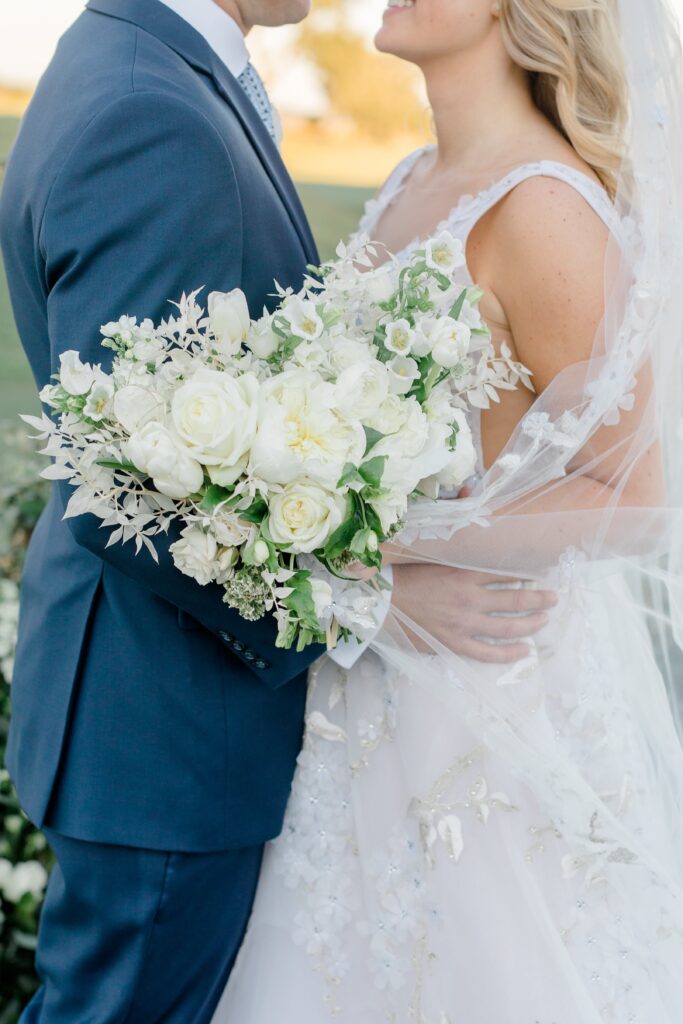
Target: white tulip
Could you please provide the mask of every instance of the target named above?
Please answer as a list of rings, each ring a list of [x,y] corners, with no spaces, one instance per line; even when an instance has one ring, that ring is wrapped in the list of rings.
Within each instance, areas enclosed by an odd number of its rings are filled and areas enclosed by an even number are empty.
[[[408,355],[411,351],[412,345],[414,338],[414,332],[407,320],[401,319],[389,324],[386,328],[386,332],[385,345],[388,350],[400,355]]]
[[[465,264],[465,255],[462,240],[455,238],[449,231],[443,231],[436,237],[428,242],[425,247],[425,260],[428,267],[446,276],[450,275]]]
[[[92,420],[97,422],[109,416],[112,410],[112,399],[114,395],[114,388],[113,381],[101,372],[97,377],[88,395],[83,411],[85,416]]]
[[[2,881],[2,889],[5,899],[14,905],[18,904],[25,895],[30,894],[36,899],[41,897],[47,884],[48,877],[46,869],[37,861],[28,861],[14,865],[11,872],[3,871],[5,877]]]
[[[333,592],[329,583],[324,580],[312,577],[308,580],[311,587],[315,612],[317,618],[321,624],[325,624],[326,620],[329,619],[333,603]]]
[[[176,568],[185,575],[191,577],[202,586],[208,585],[215,577],[218,547],[215,538],[209,533],[196,526],[187,526],[181,532],[181,538],[169,547]]]
[[[234,355],[238,353],[249,332],[251,323],[249,309],[245,295],[241,290],[236,289],[228,293],[212,292],[208,298],[208,311],[211,329],[217,340],[219,349],[223,354]]]
[[[163,417],[164,409],[163,400],[150,388],[135,384],[129,384],[117,391],[113,397],[114,415],[122,427],[130,434],[134,433],[153,420],[159,420]]]
[[[313,302],[309,300],[303,299],[298,296],[294,296],[288,301],[283,309],[282,314],[289,324],[292,334],[305,340],[317,340],[323,332],[324,326]]]
[[[272,328],[272,318],[267,315],[254,324],[246,340],[246,344],[256,357],[260,359],[266,360],[279,348],[280,340],[274,332]]]
[[[414,382],[419,376],[419,368],[415,360],[408,357],[397,355],[387,364],[390,372],[390,390],[395,394],[402,395],[406,394],[412,387]]]
[[[259,382],[253,374],[245,374],[236,378],[216,370],[201,368],[174,393],[171,406],[171,417],[178,437],[191,456],[208,469],[212,480],[225,486],[233,482],[246,466],[250,448],[256,433],[258,410]]]
[[[126,445],[126,452],[133,464],[141,471],[152,477],[156,490],[178,501],[198,491],[202,485],[204,477],[201,465],[195,460],[191,458],[175,436],[162,424],[152,420],[130,437]]]
[[[346,509],[346,501],[339,493],[322,488],[314,481],[303,479],[289,484],[282,492],[270,498],[269,528],[272,539],[277,545],[286,545],[296,554],[313,552],[322,547],[330,536],[342,523]]]
[[[455,367],[465,359],[469,351],[471,339],[471,329],[465,324],[450,318],[443,318],[434,329],[432,336],[433,345],[432,352],[432,357],[437,364],[447,369]]]
[[[87,395],[95,381],[95,370],[91,365],[82,363],[78,351],[70,350],[60,354],[60,382],[64,390],[73,396]]]

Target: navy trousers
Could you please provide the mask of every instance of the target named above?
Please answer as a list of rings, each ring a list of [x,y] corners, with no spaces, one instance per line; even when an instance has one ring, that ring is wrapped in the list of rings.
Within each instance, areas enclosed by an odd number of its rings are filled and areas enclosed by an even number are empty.
[[[23,1024],[209,1024],[226,983],[245,932],[256,889],[262,856],[262,847],[207,854],[166,853],[82,842],[48,831],[46,836],[58,860],[50,880],[42,917],[37,963],[43,986],[20,1019]]]

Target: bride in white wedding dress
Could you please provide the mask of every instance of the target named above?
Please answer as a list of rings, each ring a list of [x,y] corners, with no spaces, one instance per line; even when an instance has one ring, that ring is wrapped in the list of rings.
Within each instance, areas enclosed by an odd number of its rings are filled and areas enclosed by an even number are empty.
[[[360,229],[402,260],[445,228],[464,243],[471,278],[487,292],[481,309],[495,336],[533,371],[537,397],[520,389],[472,419],[479,455],[478,476],[459,499],[417,504],[391,552],[395,582],[393,613],[372,646],[348,672],[324,658],[311,673],[306,735],[283,833],[267,850],[250,929],[213,1024],[647,1024],[678,1024],[683,1008],[683,754],[672,716],[671,626],[682,637],[680,441],[682,322],[674,286],[680,269],[680,60],[663,2],[653,0],[392,0],[377,41],[380,47],[419,64],[425,75],[439,142],[404,160],[367,211]],[[455,568],[485,573],[481,584],[556,588],[561,598],[548,624],[513,666],[483,660],[452,650],[446,580]]]

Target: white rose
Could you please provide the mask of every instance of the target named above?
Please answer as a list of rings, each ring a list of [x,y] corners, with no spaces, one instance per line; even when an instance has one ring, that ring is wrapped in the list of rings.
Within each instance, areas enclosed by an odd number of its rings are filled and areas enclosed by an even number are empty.
[[[329,618],[334,598],[332,589],[329,583],[324,580],[312,577],[309,581],[311,587],[315,612],[319,622],[323,623]]]
[[[449,386],[447,382],[442,383],[433,388],[426,400],[423,407],[430,421],[448,424],[452,423],[456,417],[457,408],[453,403],[453,397]]]
[[[405,412],[403,408],[403,400],[394,394],[390,394],[376,408],[372,414],[366,421],[366,425],[384,435],[390,435],[396,433],[401,427],[405,419]]]
[[[285,305],[282,310],[282,314],[289,324],[291,333],[296,336],[309,341],[317,340],[323,332],[324,326],[313,302],[294,295]]]
[[[279,347],[280,340],[274,332],[272,328],[272,318],[268,315],[264,315],[264,317],[253,325],[246,341],[247,346],[257,358],[267,360]]]
[[[471,339],[471,329],[465,324],[447,317],[438,322],[431,335],[433,344],[432,351],[432,356],[436,363],[445,368],[449,369],[458,365],[468,355]]]
[[[251,524],[240,519],[238,514],[225,510],[221,510],[212,517],[210,527],[212,532],[220,544],[229,547],[238,547],[245,543],[251,533]]]
[[[244,468],[257,428],[259,384],[255,376],[248,374],[235,378],[219,371],[203,368],[198,371],[174,393],[171,406],[172,420],[179,439],[194,459],[206,466],[213,481],[224,486],[234,482]]]
[[[405,355],[410,354],[414,337],[414,333],[407,320],[402,319],[394,322],[387,325],[386,330],[385,346],[388,350],[400,355]]]
[[[425,248],[425,260],[428,267],[446,276],[450,275],[465,264],[464,246],[461,240],[455,238],[449,231],[443,231],[436,237],[428,242]]]
[[[70,395],[78,396],[87,394],[95,381],[95,371],[91,365],[82,363],[78,351],[70,350],[60,354],[60,382],[64,390]]]
[[[245,295],[241,290],[236,289],[228,293],[212,292],[208,298],[208,311],[211,330],[215,336],[221,351],[226,354],[233,355],[238,353],[249,332],[251,323],[249,309]]]
[[[160,423],[152,420],[131,436],[125,446],[128,457],[138,469],[152,477],[155,486],[158,491],[176,500],[182,499],[198,491],[202,485],[204,477],[201,465],[189,456],[187,452],[170,431]]]
[[[391,403],[392,423],[388,415],[382,418],[381,411],[379,417],[373,419],[369,425],[386,434],[372,449],[371,453],[373,457],[377,455],[397,456],[404,458],[414,458],[423,450],[429,435],[429,423],[417,400],[413,397]],[[383,422],[385,426],[393,427],[391,431],[374,426],[379,422]]]
[[[366,443],[365,433],[359,422],[346,420],[336,408],[335,387],[321,380],[320,376],[303,369],[288,370],[269,380],[262,388],[261,405],[257,432],[251,453],[251,470],[255,476],[270,484],[286,484],[305,475],[334,487],[346,462],[357,464],[364,454]]]
[[[158,420],[163,417],[164,409],[164,401],[150,388],[130,383],[115,393],[113,405],[115,417],[121,425],[129,434],[139,430],[154,419]]]
[[[230,580],[234,574],[234,568],[239,560],[239,552],[234,548],[227,547],[220,550],[217,556],[214,568],[214,578],[217,583],[224,584]]]
[[[313,552],[322,547],[330,536],[342,523],[346,509],[346,501],[340,494],[323,488],[313,481],[304,479],[289,484],[282,492],[270,498],[269,530],[274,543],[281,545],[289,545],[291,551],[297,554]]]
[[[415,360],[409,357],[397,355],[387,365],[390,372],[390,389],[395,394],[403,395],[410,391],[414,381],[419,377],[419,368]]]
[[[4,871],[4,879],[2,885],[2,890],[5,897],[9,902],[16,905],[25,895],[30,893],[36,899],[41,897],[47,884],[48,876],[44,867],[38,861],[29,861],[15,865],[10,872]]]
[[[334,342],[329,355],[330,366],[336,373],[341,374],[346,369],[360,363],[374,360],[374,356],[366,344],[352,339],[340,338]]]
[[[201,586],[205,586],[214,580],[216,571],[216,561],[218,549],[215,538],[209,533],[195,526],[186,526],[181,533],[181,538],[169,547],[176,568],[185,575],[195,579]]]
[[[350,367],[342,372],[336,382],[337,407],[347,416],[364,420],[380,407],[389,394],[389,378],[387,368],[378,361],[360,363]]]

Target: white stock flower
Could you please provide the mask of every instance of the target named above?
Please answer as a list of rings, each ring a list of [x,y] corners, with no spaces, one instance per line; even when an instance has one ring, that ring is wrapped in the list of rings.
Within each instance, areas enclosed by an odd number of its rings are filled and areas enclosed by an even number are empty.
[[[64,390],[73,397],[87,394],[95,381],[95,370],[91,365],[82,363],[78,351],[70,350],[60,354],[60,382]]]
[[[333,532],[341,525],[346,509],[346,501],[340,494],[323,488],[311,480],[304,479],[290,483],[281,493],[273,495],[270,499],[269,531],[275,544],[290,546],[290,550],[295,553],[310,553],[322,547]]]
[[[317,340],[323,332],[324,326],[313,302],[295,295],[284,306],[282,314],[289,324],[292,334],[305,340]]]
[[[432,347],[432,357],[437,364],[447,369],[457,366],[468,355],[471,339],[471,329],[465,324],[446,317],[437,322],[431,333]]]
[[[272,319],[270,315],[265,315],[253,325],[247,338],[246,343],[249,348],[257,358],[265,360],[269,358],[279,347],[280,340],[274,332],[272,328]]]
[[[449,231],[444,231],[428,242],[425,247],[425,260],[428,267],[444,275],[448,276],[465,264],[464,246],[461,240],[456,238]]]
[[[125,447],[128,457],[137,468],[151,477],[157,490],[171,498],[178,500],[198,491],[202,485],[204,477],[201,465],[188,455],[187,451],[164,425],[152,420],[130,437]]]
[[[320,623],[324,623],[330,614],[334,598],[333,592],[329,583],[324,580],[313,577],[309,580],[312,591],[315,613]]]
[[[395,394],[403,395],[410,391],[414,381],[419,377],[420,373],[418,365],[413,358],[397,355],[387,364],[390,372],[390,390]]]
[[[385,345],[388,350],[400,355],[405,355],[410,354],[414,337],[414,333],[408,321],[403,319],[387,324],[386,331]]]
[[[136,384],[129,384],[117,391],[114,396],[113,405],[115,417],[122,427],[130,434],[134,433],[153,420],[159,420],[163,418],[164,410],[164,403],[160,396],[150,387],[146,387]]]
[[[41,897],[47,884],[48,876],[44,867],[38,861],[29,861],[17,864],[13,866],[7,861],[0,861],[0,887],[6,900],[14,905],[18,904],[23,897],[29,893],[36,899]]]
[[[216,561],[218,549],[215,538],[209,533],[195,526],[187,526],[181,532],[181,538],[169,547],[175,565],[181,573],[192,578],[203,587],[214,580],[217,566]]]
[[[257,433],[252,447],[251,470],[255,476],[270,484],[287,484],[304,475],[334,486],[345,464],[351,462],[357,465],[364,454],[366,443],[365,434],[359,421],[347,421],[335,407],[335,387],[321,380],[320,376],[303,369],[293,369],[278,375],[264,384]]]
[[[338,408],[346,415],[364,420],[376,411],[389,394],[389,376],[386,367],[376,359],[351,366],[343,371],[339,376],[336,383],[336,399]]]
[[[174,393],[171,406],[171,415],[178,437],[191,456],[208,469],[210,477],[214,483],[225,485],[233,483],[244,469],[251,444],[255,436],[258,412],[259,383],[255,376],[248,374],[235,378],[225,373],[202,367]]]
[[[238,353],[249,332],[251,323],[249,309],[245,295],[241,290],[236,289],[228,293],[212,292],[208,298],[208,312],[211,330],[215,336],[220,351],[226,355],[234,355]]]

